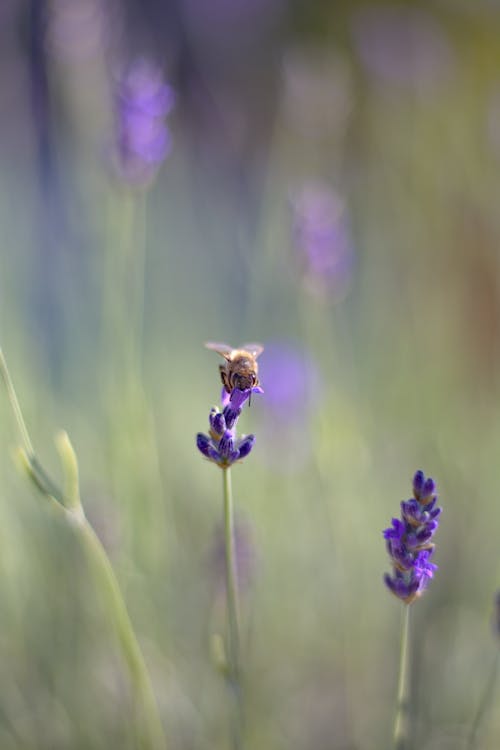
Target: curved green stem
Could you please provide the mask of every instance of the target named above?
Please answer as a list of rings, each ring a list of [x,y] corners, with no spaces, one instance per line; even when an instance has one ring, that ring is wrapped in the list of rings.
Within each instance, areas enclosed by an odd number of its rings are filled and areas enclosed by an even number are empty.
[[[108,616],[115,629],[134,689],[139,730],[138,735],[139,747],[149,750],[159,750],[165,747],[165,740],[156,702],[148,671],[127,610],[116,576],[102,544],[84,515],[74,527],[76,532],[85,548],[94,573],[94,578],[99,587],[108,612]]]
[[[164,734],[147,668],[116,577],[104,548],[84,514],[80,500],[78,484],[78,468],[76,456],[66,433],[60,433],[57,438],[57,445],[65,471],[66,485],[64,492],[51,480],[36,457],[4,356],[0,349],[0,370],[19,430],[23,446],[17,451],[19,462],[35,485],[62,519],[70,525],[80,539],[88,555],[96,581],[107,609],[108,616],[116,631],[124,660],[127,666],[139,715],[137,745],[143,750],[165,750]]]
[[[394,746],[395,750],[409,750],[410,732],[410,660],[409,637],[410,605],[405,603],[403,610],[401,638],[400,663],[396,716],[394,727]]]
[[[227,635],[228,675],[229,682],[234,702],[232,709],[232,741],[234,750],[242,749],[242,729],[243,719],[240,672],[240,642],[239,609],[234,524],[234,515],[230,468],[223,469],[224,530],[226,559],[226,591],[228,631]]]
[[[3,380],[6,387],[7,393],[20,434],[24,449],[31,459],[34,455],[34,450],[22,413],[19,403],[7,365],[2,349],[0,349],[0,372]]]

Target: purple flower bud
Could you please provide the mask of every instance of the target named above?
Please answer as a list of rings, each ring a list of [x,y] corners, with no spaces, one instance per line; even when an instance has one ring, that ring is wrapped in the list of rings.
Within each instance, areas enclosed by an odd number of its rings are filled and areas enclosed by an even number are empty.
[[[239,457],[241,459],[245,458],[251,451],[253,447],[255,440],[255,436],[251,434],[241,439],[238,445]]]
[[[416,520],[420,511],[420,505],[417,500],[412,498],[412,499],[401,502],[401,510],[402,514],[407,520],[412,519]]]
[[[197,446],[201,453],[207,457],[209,454],[210,440],[207,436],[202,433],[198,433],[196,438]]]
[[[434,532],[435,528],[437,528],[437,523],[434,528],[426,526],[421,529],[416,535],[416,540],[419,545],[423,544],[429,540],[432,536]]]
[[[220,436],[223,434],[226,428],[226,423],[223,414],[219,410],[214,407],[211,411],[209,416],[209,420],[211,429],[215,435]]]
[[[197,433],[197,446],[201,453],[208,458],[213,461],[218,461],[219,457],[218,451],[213,445],[209,437],[202,433]]]
[[[413,579],[408,581],[404,578],[397,575],[392,578],[387,574],[385,574],[384,581],[389,590],[399,598],[408,603],[413,600],[419,588],[420,583],[419,580]]]
[[[415,474],[413,480],[413,488],[416,500],[419,498],[425,482],[425,476],[422,470],[418,470]]]
[[[421,502],[426,505],[432,501],[434,497],[436,490],[436,483],[432,478],[428,478],[425,482],[422,491],[420,499]]]
[[[232,429],[239,417],[241,413],[241,408],[235,408],[230,404],[224,408],[223,414],[225,422],[227,429]]]
[[[442,511],[442,507],[436,507],[438,508],[433,508],[429,513],[430,518],[435,519],[437,519],[439,515],[440,515]],[[434,500],[432,504],[435,502]],[[426,507],[429,508],[429,506]]]
[[[391,527],[383,531],[383,535],[385,539],[401,539],[402,535],[405,530],[405,526],[403,522],[396,518],[393,518]]]
[[[229,459],[234,452],[234,442],[232,433],[228,430],[226,430],[220,440],[219,445],[219,452],[222,458]]]

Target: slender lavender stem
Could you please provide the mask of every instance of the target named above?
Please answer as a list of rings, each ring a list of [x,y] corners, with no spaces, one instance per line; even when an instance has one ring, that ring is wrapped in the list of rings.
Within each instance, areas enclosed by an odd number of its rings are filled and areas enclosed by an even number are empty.
[[[242,725],[243,721],[240,670],[240,643],[239,610],[234,525],[234,516],[230,467],[222,469],[223,478],[224,524],[226,559],[226,590],[228,631],[227,635],[228,675],[229,683],[234,704],[231,708],[232,716],[231,722],[232,730],[232,742],[234,750],[240,750],[242,746]]]
[[[123,598],[117,579],[105,550],[93,529],[83,515],[75,528],[87,552],[94,574],[94,579],[99,587],[108,612],[108,616],[115,629],[134,690],[139,723],[138,737],[139,747],[149,750],[161,750],[165,748],[165,739],[156,701],[148,671]]]
[[[85,516],[79,496],[77,459],[67,435],[62,432],[57,439],[57,446],[64,466],[66,485],[64,492],[50,479],[37,459],[33,447],[3,353],[0,348],[0,370],[14,414],[23,446],[19,451],[20,461],[37,488],[49,501],[52,507],[65,522],[74,530],[87,552],[94,574],[94,578],[106,606],[109,619],[116,631],[124,660],[127,666],[134,692],[135,702],[140,716],[137,734],[137,746],[143,750],[165,750],[165,740],[156,702],[148,671],[117,580],[111,564],[103,546]]]
[[[470,731],[466,748],[469,750],[473,750],[476,746],[477,735],[479,727],[486,712],[491,703],[497,676],[498,669],[500,662],[500,649],[497,648],[495,658],[493,662],[491,671],[483,693],[480,700]]]
[[[394,729],[394,746],[395,750],[409,750],[410,724],[410,660],[409,637],[410,605],[404,604],[403,608],[400,655],[400,667],[397,700],[397,708]]]
[[[34,450],[22,413],[19,403],[7,365],[2,349],[0,349],[0,370],[4,383],[6,387],[7,393],[20,434],[24,449],[30,458],[34,457]]]

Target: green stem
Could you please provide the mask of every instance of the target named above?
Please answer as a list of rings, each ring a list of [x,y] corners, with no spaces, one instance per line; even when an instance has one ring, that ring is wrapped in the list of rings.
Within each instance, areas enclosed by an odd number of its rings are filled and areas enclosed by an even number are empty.
[[[410,728],[410,661],[409,636],[410,604],[405,604],[403,609],[401,639],[400,661],[400,665],[396,715],[394,727],[394,746],[395,750],[409,750]]]
[[[500,649],[497,648],[495,657],[490,674],[476,712],[471,728],[468,739],[467,750],[473,750],[476,746],[476,742],[478,730],[484,716],[492,700],[500,659]]]
[[[3,352],[0,348],[0,372],[3,380],[6,387],[7,393],[14,415],[20,434],[24,449],[30,459],[34,457],[34,451],[18,400]]]
[[[135,695],[135,706],[138,714],[140,730],[138,739],[139,747],[149,750],[159,750],[165,747],[165,739],[152,686],[146,665],[138,642],[115,574],[102,544],[83,514],[74,527],[85,548],[94,573],[94,578],[100,589],[108,614],[117,634],[123,656],[128,668]]]
[[[226,590],[228,631],[227,635],[228,675],[234,706],[232,706],[232,742],[234,750],[242,749],[242,729],[243,719],[240,672],[240,639],[239,616],[238,587],[237,577],[233,501],[230,467],[223,469],[224,528],[226,559]]]
[[[164,734],[147,668],[117,580],[108,557],[100,541],[85,516],[80,501],[78,486],[78,468],[75,454],[66,434],[59,434],[57,442],[66,473],[67,492],[72,496],[66,496],[48,476],[36,456],[5,359],[0,348],[0,370],[20,433],[23,446],[18,452],[19,461],[37,488],[47,499],[58,514],[77,534],[86,550],[93,569],[95,579],[107,608],[107,614],[116,631],[124,660],[127,666],[134,692],[135,703],[140,714],[140,726],[137,743],[141,750],[165,750]]]

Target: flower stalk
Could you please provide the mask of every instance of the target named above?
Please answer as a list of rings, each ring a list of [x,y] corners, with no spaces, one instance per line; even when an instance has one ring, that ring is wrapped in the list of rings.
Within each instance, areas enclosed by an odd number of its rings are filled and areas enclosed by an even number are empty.
[[[62,431],[56,438],[56,443],[63,467],[65,478],[64,491],[48,476],[36,456],[4,356],[0,349],[0,373],[4,382],[23,445],[17,450],[19,462],[42,495],[46,498],[58,516],[73,530],[86,552],[93,572],[95,583],[105,604],[109,621],[115,629],[123,658],[128,670],[137,709],[137,746],[143,750],[162,750],[166,747],[163,729],[148,671],[123,598],[114,570],[103,546],[86,517],[81,502],[79,490],[77,458],[67,434]]]
[[[232,488],[231,477],[231,469],[227,466],[223,471],[223,506],[226,561],[226,589],[227,611],[227,650],[228,668],[227,675],[234,702],[232,709],[232,738],[234,750],[239,750],[242,746],[242,727],[243,723],[240,672],[240,623],[236,553]]]
[[[222,469],[223,483],[223,505],[227,628],[223,672],[226,677],[231,695],[231,733],[233,750],[240,750],[243,746],[243,708],[240,651],[240,619],[237,556],[231,476],[231,466],[247,457],[252,450],[255,438],[251,435],[237,437],[236,430],[238,420],[245,402],[250,400],[252,393],[263,393],[262,388],[257,386],[244,390],[234,388],[230,394],[224,388],[222,392],[222,410],[215,406],[210,410],[208,434],[198,433],[196,437],[197,448],[204,457]]]
[[[410,604],[404,604],[403,609],[401,636],[399,678],[398,685],[397,704],[393,738],[395,750],[408,750],[409,745],[410,727],[410,645]]]
[[[434,551],[434,545],[431,540],[438,527],[441,508],[437,506],[436,484],[432,478],[426,478],[423,472],[418,470],[413,477],[413,498],[400,502],[401,518],[393,518],[391,526],[383,531],[387,549],[392,565],[392,574],[385,574],[384,579],[387,588],[404,604],[402,622],[399,675],[396,713],[393,736],[394,750],[408,750],[410,746],[410,712],[411,708],[410,691],[410,604],[423,594],[437,567],[430,559]]]

